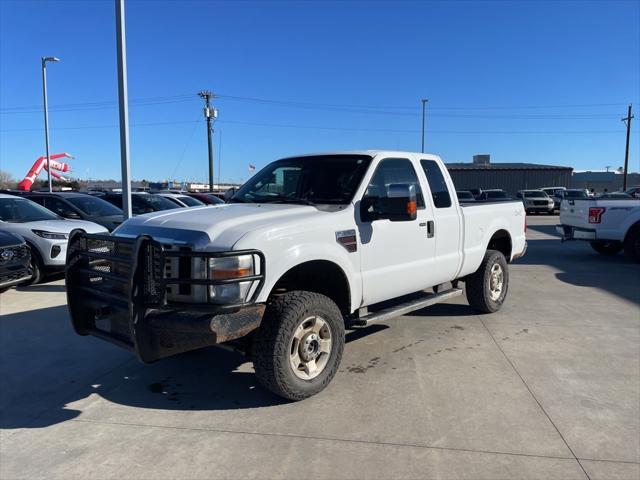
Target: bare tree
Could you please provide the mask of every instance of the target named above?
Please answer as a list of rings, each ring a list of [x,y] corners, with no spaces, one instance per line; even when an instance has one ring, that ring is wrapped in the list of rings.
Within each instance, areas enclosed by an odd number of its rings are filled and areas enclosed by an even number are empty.
[[[15,188],[16,186],[16,182],[14,178],[10,172],[2,170],[0,170],[0,188],[6,189],[11,188]]]

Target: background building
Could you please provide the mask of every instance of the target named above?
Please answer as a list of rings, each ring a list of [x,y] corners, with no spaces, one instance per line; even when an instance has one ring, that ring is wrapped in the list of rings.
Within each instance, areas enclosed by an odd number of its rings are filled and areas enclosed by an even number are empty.
[[[582,188],[593,189],[597,192],[601,192],[606,189],[610,192],[621,191],[623,184],[623,173],[616,171],[585,171],[583,172],[575,172],[572,177],[571,188]],[[640,173],[629,173],[627,177],[627,188],[640,185]]]
[[[490,155],[473,155],[473,163],[446,163],[447,167],[457,190],[482,189],[502,189],[514,195],[520,190],[559,186],[570,187],[573,168],[564,166],[545,165],[525,163],[490,163]]]

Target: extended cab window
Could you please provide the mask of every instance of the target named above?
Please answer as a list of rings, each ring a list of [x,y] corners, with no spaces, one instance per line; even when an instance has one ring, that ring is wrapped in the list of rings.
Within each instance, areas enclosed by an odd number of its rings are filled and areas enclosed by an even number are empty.
[[[420,163],[426,176],[432,195],[434,206],[437,208],[446,208],[452,205],[449,191],[443,174],[437,162],[432,160],[421,160]]]
[[[406,184],[415,186],[418,208],[425,208],[424,200],[420,185],[414,168],[412,164],[408,159],[396,158],[388,158],[381,161],[378,165],[370,181],[367,189],[365,193],[365,198],[383,198],[387,197],[388,187],[392,184]]]

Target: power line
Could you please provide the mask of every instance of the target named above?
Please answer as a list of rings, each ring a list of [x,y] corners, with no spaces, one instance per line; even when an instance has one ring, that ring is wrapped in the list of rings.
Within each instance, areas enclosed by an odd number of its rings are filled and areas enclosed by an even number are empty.
[[[414,111],[417,110],[417,106],[383,105],[368,105],[346,104],[317,103],[311,102],[292,101],[269,99],[254,97],[246,97],[222,94],[217,96],[221,99],[258,103],[286,105],[289,106],[302,106],[315,108],[322,107],[345,108],[376,109],[380,109],[389,110],[393,109],[410,110]],[[439,110],[446,110],[495,109],[499,110],[504,109],[533,109],[556,108],[583,108],[626,105],[626,103],[591,103],[587,104],[541,105],[507,106],[458,106],[430,107],[430,109]]]
[[[200,123],[200,119],[198,114],[198,119],[194,121],[194,126],[185,145],[179,158],[172,173],[170,178],[174,178],[177,171],[181,165],[184,158],[187,150],[192,140],[197,129],[198,124]]]
[[[285,124],[258,122],[252,122],[229,120],[217,120],[222,123],[263,127],[326,130],[333,131],[355,131],[370,132],[393,133],[420,133],[419,129],[414,130],[410,129],[363,128],[357,127],[337,127],[317,125]],[[451,134],[620,134],[619,130],[528,130],[439,130],[430,130],[430,133]],[[197,123],[199,120],[182,120],[180,121],[133,123],[129,125],[138,127],[159,126]],[[91,125],[60,127],[51,128],[53,130],[77,130],[111,128],[117,128],[118,124],[107,124],[105,125]],[[0,133],[5,133],[39,131],[42,130],[37,128],[30,128],[26,129],[14,129],[0,130]]]
[[[216,95],[220,100],[235,101],[247,103],[270,105],[290,108],[317,109],[355,113],[408,116],[419,115],[419,109],[414,106],[390,105],[363,105],[308,102],[228,95]],[[501,106],[430,106],[430,110],[436,111],[475,110],[513,110],[536,109],[579,108],[610,107],[625,105],[627,103],[590,103],[588,104],[541,105]],[[194,101],[193,96],[189,94],[149,97],[131,100],[129,105],[136,106],[146,106],[190,102]],[[108,109],[117,107],[117,102],[113,101],[61,104],[49,107],[51,111],[63,112]],[[6,107],[0,109],[0,114],[28,114],[41,113],[41,106],[29,106],[27,107]],[[614,118],[614,114],[608,117],[609,114],[571,114],[557,118],[572,119],[586,117],[591,117]],[[491,118],[466,114],[465,116],[471,118]],[[511,116],[495,117],[496,118],[516,118]],[[432,114],[436,116],[443,116],[447,114]],[[448,114],[453,117],[457,114]],[[547,119],[546,117],[536,117]]]

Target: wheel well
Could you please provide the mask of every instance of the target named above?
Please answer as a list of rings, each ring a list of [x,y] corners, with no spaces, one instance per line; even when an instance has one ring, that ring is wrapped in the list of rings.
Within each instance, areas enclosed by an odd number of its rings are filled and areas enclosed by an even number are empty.
[[[629,228],[628,227],[626,234],[625,232],[625,237],[623,241],[627,241],[626,240],[633,230],[638,229],[640,229],[640,221],[633,223]]]
[[[511,238],[509,234],[506,230],[499,230],[494,233],[489,242],[487,248],[488,249],[500,251],[504,255],[508,262],[510,261],[511,257],[512,245]]]
[[[42,255],[38,249],[37,246],[30,241],[25,239],[25,242],[30,249],[32,255],[42,263]]]
[[[299,290],[303,290],[310,291],[322,294],[333,300],[344,315],[350,314],[350,287],[346,276],[344,272],[339,266],[332,262],[324,260],[315,260],[306,262],[296,266],[287,271],[276,283],[271,291],[270,296],[284,293],[288,291]]]

